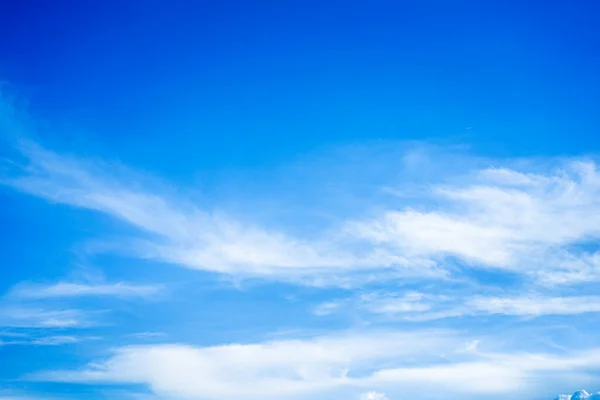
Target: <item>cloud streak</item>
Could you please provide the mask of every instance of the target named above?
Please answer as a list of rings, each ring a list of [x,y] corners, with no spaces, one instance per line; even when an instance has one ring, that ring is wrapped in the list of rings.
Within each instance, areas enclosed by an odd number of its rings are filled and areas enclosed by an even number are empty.
[[[9,290],[0,300],[0,326],[30,328],[85,328],[93,326],[99,323],[95,318],[100,314],[109,312],[109,310],[94,311],[77,308],[77,304],[66,306],[59,300],[73,300],[83,297],[112,297],[123,299],[140,298],[146,300],[153,300],[162,293],[163,287],[159,285],[136,285],[124,283],[106,283],[98,284],[63,282],[59,282],[55,284],[37,284],[29,282],[22,282]]]
[[[56,346],[73,344],[82,342],[83,341],[98,339],[97,337],[86,337],[67,335],[59,335],[47,336],[31,337],[28,335],[22,335],[21,338],[8,340],[0,340],[0,346],[13,345],[49,346]]]
[[[22,283],[13,287],[7,295],[8,297],[26,299],[43,299],[94,296],[122,297],[125,298],[138,297],[145,298],[155,296],[161,292],[162,287],[155,285],[134,285],[125,283],[105,284],[89,284],[66,282],[60,282],[55,284],[47,285],[28,283]]]
[[[34,328],[64,328],[87,327],[95,323],[89,319],[89,314],[77,309],[62,308],[60,309],[49,309],[45,307],[25,305],[3,304],[0,310],[0,326],[11,327]]]
[[[553,315],[574,315],[600,312],[600,296],[577,296],[553,297],[536,294],[513,296],[486,296],[482,295],[462,296],[454,296],[408,291],[401,295],[386,293],[365,293],[357,297],[327,302],[318,305],[313,309],[314,315],[323,316],[335,313],[343,309],[348,309],[402,319],[408,321],[420,322],[446,318],[487,316],[498,315],[520,317],[539,317]]]

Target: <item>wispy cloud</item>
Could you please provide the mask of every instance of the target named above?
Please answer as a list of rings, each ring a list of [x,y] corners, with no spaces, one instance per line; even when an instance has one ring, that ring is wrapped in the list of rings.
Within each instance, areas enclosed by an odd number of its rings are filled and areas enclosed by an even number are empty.
[[[487,295],[453,296],[423,293],[414,291],[410,291],[403,294],[377,293],[371,293],[363,294],[357,297],[328,302],[317,305],[312,311],[317,315],[324,316],[335,312],[343,308],[350,308],[356,311],[389,316],[410,321],[424,321],[455,317],[500,315],[522,317],[538,317],[548,315],[573,315],[600,312],[600,296],[576,296],[554,297],[537,294],[511,296],[491,296]]]
[[[600,312],[600,296],[547,297],[543,296],[517,297],[487,297],[479,296],[471,299],[467,302],[467,306],[479,313],[497,314],[521,316],[562,315],[570,315],[594,312]]]
[[[163,337],[167,336],[167,334],[163,332],[139,332],[133,334],[127,335],[127,336],[139,339],[154,339]]]
[[[278,279],[283,277],[294,278],[349,274],[357,270],[375,270],[394,267],[397,274],[422,275],[435,275],[434,264],[426,259],[406,257],[375,248],[357,252],[345,242],[352,241],[352,237],[332,236],[317,238],[298,238],[276,230],[270,230],[242,223],[222,213],[203,211],[184,201],[175,199],[159,188],[149,189],[142,186],[148,179],[121,168],[107,165],[102,166],[55,154],[36,145],[21,145],[22,153],[31,161],[23,170],[24,174],[10,180],[9,184],[20,190],[46,198],[51,201],[91,209],[109,214],[148,233],[153,234],[154,238],[138,238],[127,246],[128,251],[139,257],[159,259],[189,267],[229,274],[262,276]]]
[[[85,341],[98,339],[98,337],[90,337],[66,335],[36,336],[25,335],[18,338],[12,338],[9,340],[0,340],[0,346],[13,345],[50,346],[55,346],[73,344]]]
[[[74,336],[60,335],[50,336],[38,338],[30,342],[35,345],[46,345],[51,346],[67,344],[71,344],[80,342],[84,340],[88,340],[91,338],[86,338]]]
[[[89,327],[99,324],[98,315],[106,313],[110,310],[86,310],[78,308],[79,304],[75,300],[80,297],[113,297],[125,299],[131,298],[154,299],[159,295],[164,288],[160,285],[136,285],[124,283],[104,283],[98,284],[66,282],[60,282],[53,284],[37,284],[29,282],[22,282],[10,289],[0,300],[0,326],[11,327],[50,328],[82,328]],[[70,300],[69,306],[65,306],[60,300]]]
[[[150,297],[160,293],[163,287],[156,285],[134,285],[125,283],[103,284],[90,284],[67,282],[61,282],[49,285],[29,283],[22,283],[15,286],[11,290],[7,295],[8,297],[28,299],[60,298],[69,297],[92,296],[136,297]]]
[[[344,301],[329,301],[327,302],[321,303],[316,306],[313,311],[315,315],[322,316],[328,315],[334,313],[340,308],[344,305]]]
[[[89,314],[77,309],[50,309],[39,306],[34,306],[7,304],[3,304],[0,310],[0,326],[11,327],[36,328],[63,328],[84,327],[89,326],[95,323],[89,319]]]

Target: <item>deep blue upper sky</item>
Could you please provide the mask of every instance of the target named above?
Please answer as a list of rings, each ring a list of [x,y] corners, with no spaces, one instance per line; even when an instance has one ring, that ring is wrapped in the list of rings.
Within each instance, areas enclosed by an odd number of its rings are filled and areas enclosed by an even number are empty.
[[[527,399],[539,400],[586,385],[600,390],[600,296],[596,293],[600,275],[600,37],[598,1],[333,1],[232,1],[0,0],[0,133],[0,400],[110,399],[293,400],[396,400],[400,398]]]
[[[354,140],[443,138],[454,137],[465,139],[486,152],[504,155],[532,155],[531,138],[545,138],[537,143],[535,153],[580,153],[599,142],[594,130],[598,123],[600,42],[596,19],[600,6],[595,1],[379,1],[367,2],[345,1],[261,1],[257,2],[215,1],[126,1],[64,1],[46,2],[22,0],[3,3],[0,15],[0,68],[3,78],[19,85],[41,113],[101,136],[102,147],[119,147],[125,160],[146,167],[150,160],[158,161],[171,172],[182,174],[191,167],[181,159],[194,159],[194,167],[270,165],[315,147]],[[179,140],[168,140],[154,133],[168,131]],[[63,133],[61,139],[76,140],[73,133]]]

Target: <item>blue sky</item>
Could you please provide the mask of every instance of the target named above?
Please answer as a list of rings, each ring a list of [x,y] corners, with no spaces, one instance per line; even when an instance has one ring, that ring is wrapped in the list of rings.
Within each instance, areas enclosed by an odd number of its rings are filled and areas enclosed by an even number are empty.
[[[0,290],[0,400],[108,399],[183,400],[324,399],[330,400],[465,399],[548,399],[580,389],[600,390],[600,294],[600,174],[598,156],[600,145],[600,32],[597,27],[598,5],[591,1],[502,2],[498,1],[247,2],[23,1],[0,4]]]

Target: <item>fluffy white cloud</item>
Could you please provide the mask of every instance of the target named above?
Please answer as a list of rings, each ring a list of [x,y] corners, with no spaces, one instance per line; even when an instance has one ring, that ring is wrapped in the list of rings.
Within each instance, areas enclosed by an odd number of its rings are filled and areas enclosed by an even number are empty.
[[[527,387],[532,381],[532,376],[542,380],[546,373],[568,373],[600,366],[600,350],[592,349],[585,353],[553,355],[543,354],[513,354],[464,352],[464,338],[450,332],[414,331],[408,332],[353,333],[319,337],[307,340],[282,340],[252,344],[235,344],[211,347],[197,347],[181,345],[160,345],[127,347],[119,349],[108,359],[75,371],[49,371],[40,373],[31,378],[45,380],[88,383],[146,384],[158,395],[173,399],[226,399],[305,398],[335,394],[367,393],[375,387],[391,396],[414,395],[425,385],[433,392],[445,392],[449,398],[467,394],[489,395],[512,393]]]
[[[407,362],[425,357],[439,358],[438,354],[458,346],[460,341],[456,336],[447,332],[391,333],[382,332],[374,334],[350,334],[322,337],[309,340],[283,340],[254,344],[236,344],[212,347],[197,347],[178,345],[138,346],[119,349],[110,359],[78,371],[58,371],[45,373],[37,377],[52,380],[83,382],[115,382],[148,384],[158,395],[171,398],[246,399],[292,397],[317,393],[348,387],[370,385],[376,382],[368,382],[374,365],[383,365],[391,360]]]
[[[386,210],[374,219],[348,223],[346,230],[379,246],[387,246],[406,256],[434,257],[453,256],[472,264],[530,273],[554,283],[570,275],[568,280],[583,280],[599,277],[598,254],[584,252],[576,257],[560,246],[600,238],[600,175],[594,162],[573,161],[565,163],[552,173],[543,174],[523,173],[509,169],[484,169],[460,183],[429,186],[434,199],[438,201],[434,210],[421,209]]]

